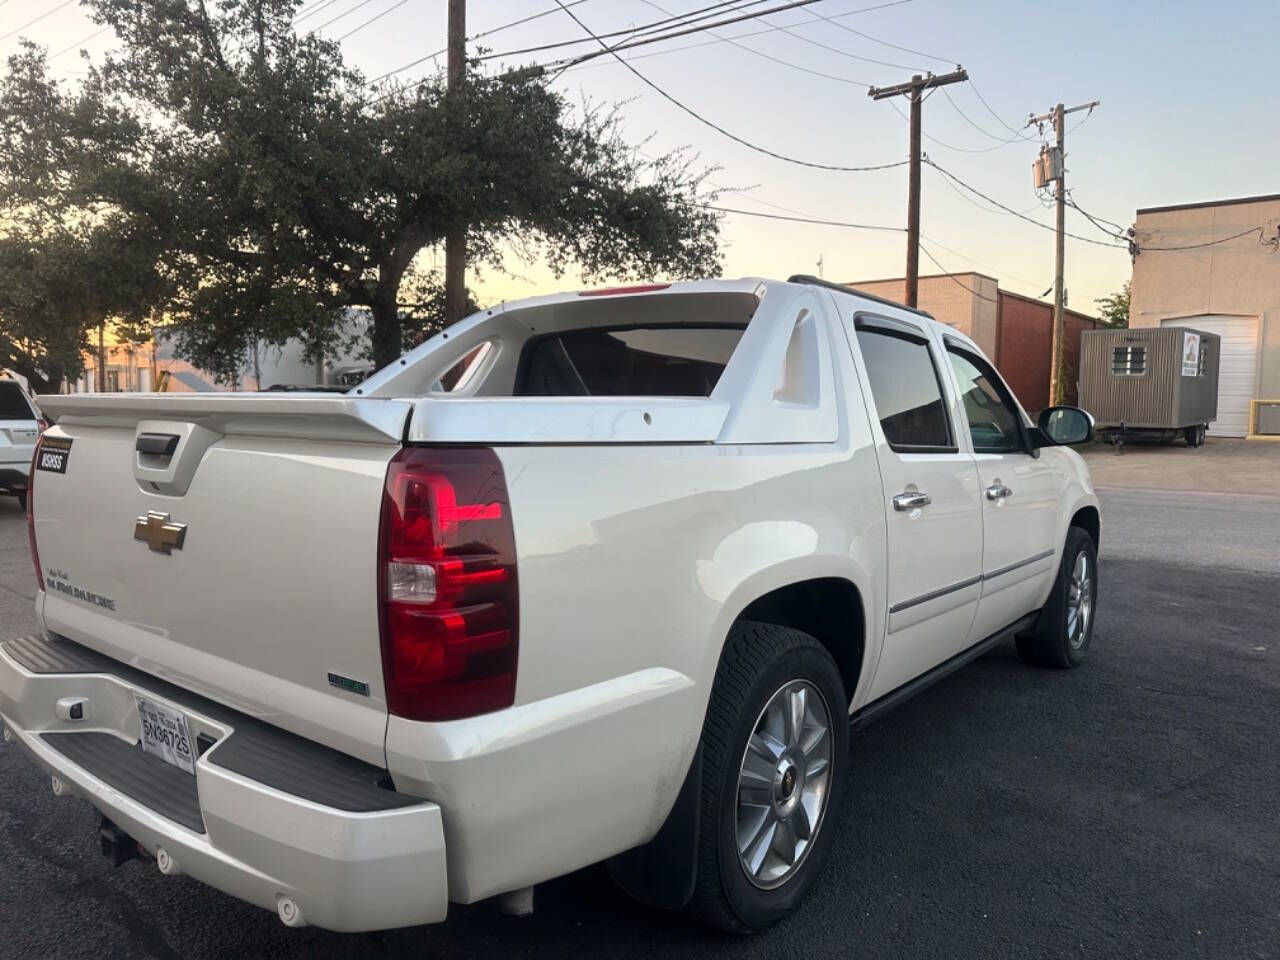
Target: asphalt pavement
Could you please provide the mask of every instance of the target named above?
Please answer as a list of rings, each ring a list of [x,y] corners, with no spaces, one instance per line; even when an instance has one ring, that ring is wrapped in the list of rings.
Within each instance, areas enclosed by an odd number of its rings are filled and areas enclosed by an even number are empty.
[[[615,890],[600,867],[539,886],[534,917],[502,918],[492,904],[453,908],[444,925],[357,937],[285,928],[270,914],[139,861],[112,870],[96,852],[95,819],[87,803],[52,797],[47,780],[17,747],[0,746],[0,958],[95,958],[566,957],[1175,958],[1268,958],[1280,957],[1280,607],[1280,498],[1104,489],[1100,595],[1094,644],[1084,667],[1070,672],[1025,668],[1009,646],[992,652],[852,738],[852,782],[830,863],[798,914],[764,935],[746,939],[712,933],[682,918],[645,909]],[[15,503],[0,498],[0,621],[7,636],[31,631],[34,584],[23,521]]]

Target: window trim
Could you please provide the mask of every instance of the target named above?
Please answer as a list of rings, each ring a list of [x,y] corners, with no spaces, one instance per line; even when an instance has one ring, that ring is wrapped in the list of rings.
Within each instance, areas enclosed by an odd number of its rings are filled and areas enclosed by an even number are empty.
[[[893,452],[904,454],[960,454],[957,435],[950,410],[951,400],[942,378],[935,352],[935,346],[928,334],[910,322],[878,315],[859,312],[854,317],[855,342],[859,333],[864,331],[877,335],[890,337],[925,346],[939,392],[944,422],[949,440],[949,445],[905,444],[892,443],[884,432],[875,399],[874,390],[868,380],[867,390],[870,394],[876,419],[886,443]],[[866,360],[859,341],[858,352],[865,368]]]
[[[744,335],[749,323],[708,322],[704,323],[642,322],[634,323],[578,326],[532,335],[525,339],[517,360],[513,396],[523,396],[529,380],[531,358],[534,349],[543,341],[587,331],[605,333],[639,330],[698,329],[736,330]]]
[[[1031,441],[1026,420],[1020,405],[994,364],[963,343],[950,337],[944,337],[946,352],[957,355],[974,364],[981,371],[984,365],[994,376],[993,383],[1003,402],[1012,409],[1017,427],[1020,447],[1008,449],[998,449],[977,445],[973,440],[972,425],[968,420],[967,410],[964,417],[969,428],[970,446],[975,454],[1002,455],[1020,453],[1035,457],[1037,452]],[[961,406],[963,407],[963,398],[957,381],[956,386]],[[952,368],[953,381],[956,373]]]
[[[1148,359],[1149,351],[1147,342],[1140,343],[1130,343],[1126,345],[1112,345],[1109,367],[1111,377],[1138,378],[1147,376],[1150,369]],[[1126,367],[1132,367],[1130,360],[1134,351],[1141,351],[1142,361],[1142,372],[1133,372],[1129,369],[1120,371],[1116,369],[1116,353],[1122,350],[1126,351]]]

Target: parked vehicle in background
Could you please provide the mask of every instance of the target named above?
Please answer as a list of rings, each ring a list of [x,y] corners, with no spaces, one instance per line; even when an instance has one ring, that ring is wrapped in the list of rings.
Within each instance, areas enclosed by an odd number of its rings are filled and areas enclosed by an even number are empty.
[[[0,710],[7,732],[51,773],[55,792],[83,796],[102,812],[102,847],[117,860],[145,851],[164,873],[184,873],[278,914],[284,923],[358,931],[442,921],[449,905],[502,896],[512,910],[530,902],[532,885],[602,860],[636,898],[739,932],[763,929],[794,910],[824,865],[848,780],[849,732],[1006,639],[1034,664],[1079,665],[1092,639],[1100,516],[1086,465],[1067,445],[1092,435],[1086,413],[1051,407],[1033,424],[975,344],[920,312],[808,278],[660,284],[541,297],[488,309],[441,333],[340,398],[311,395],[66,396],[48,399],[60,422],[44,439],[62,458],[37,470],[30,511],[42,635],[0,644]]]
[[[1111,440],[1141,437],[1166,441],[1183,440],[1192,448],[1203,444],[1208,426],[1217,418],[1220,336],[1181,326],[1085,331],[1081,336],[1081,357],[1079,387],[1080,406],[1094,416],[1100,437]]]
[[[0,379],[0,495],[16,496],[21,507],[25,510],[29,476],[35,444],[45,424],[21,384],[15,381]]]

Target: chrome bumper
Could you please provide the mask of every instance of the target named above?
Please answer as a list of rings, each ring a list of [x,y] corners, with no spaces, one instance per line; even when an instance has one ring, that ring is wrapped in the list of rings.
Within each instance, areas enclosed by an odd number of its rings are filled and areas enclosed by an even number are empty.
[[[187,875],[238,898],[276,912],[290,926],[314,925],[337,931],[363,931],[438,922],[446,917],[448,896],[444,834],[439,806],[387,791],[387,809],[342,809],[253,780],[219,762],[218,750],[228,750],[241,724],[243,737],[259,722],[192,697],[184,697],[162,682],[149,683],[121,664],[120,671],[70,672],[87,664],[41,661],[28,651],[22,658],[0,644],[0,714],[8,741],[25,746],[52,776],[55,792],[83,797],[152,854],[164,873]],[[197,759],[194,792],[199,812],[184,825],[141,799],[149,794],[85,761],[85,740],[65,753],[57,746],[82,733],[110,735],[112,748],[137,744],[140,735],[135,693],[185,713],[193,735],[217,740]],[[85,699],[83,720],[62,719],[57,703],[70,697]],[[308,745],[296,758],[299,767],[312,762],[315,745]],[[148,754],[144,763],[161,763],[168,784],[174,769]],[[327,771],[314,766],[304,774],[314,782]],[[333,802],[352,808],[339,789]]]

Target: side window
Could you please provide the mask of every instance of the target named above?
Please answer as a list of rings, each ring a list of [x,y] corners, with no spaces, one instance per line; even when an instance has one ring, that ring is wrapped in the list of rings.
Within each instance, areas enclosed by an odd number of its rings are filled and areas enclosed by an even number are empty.
[[[927,343],[923,339],[870,326],[859,326],[856,335],[867,371],[871,390],[885,437],[892,449],[899,452],[957,452],[950,430],[938,374]]]
[[[1003,383],[990,365],[975,355],[949,348],[948,353],[968,421],[974,451],[980,453],[1004,453],[1025,450],[1019,423],[1019,414]]]
[[[1145,346],[1119,346],[1113,348],[1112,357],[1112,376],[1142,376],[1146,370],[1146,351]]]

